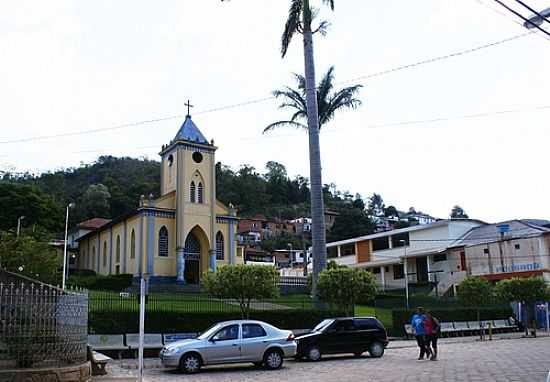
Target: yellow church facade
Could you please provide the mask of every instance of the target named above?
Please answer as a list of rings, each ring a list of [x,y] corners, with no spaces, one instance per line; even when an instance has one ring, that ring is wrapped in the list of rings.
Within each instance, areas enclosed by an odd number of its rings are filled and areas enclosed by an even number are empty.
[[[243,262],[242,254],[237,255],[237,222],[236,211],[216,200],[215,145],[204,137],[188,114],[183,124],[173,140],[161,149],[161,175],[160,198],[142,197],[138,208],[129,214],[115,219],[78,239],[79,253],[76,264],[78,269],[90,269],[102,275],[129,273],[138,276],[145,273],[149,274],[153,283],[199,283],[202,275],[209,271],[215,271],[220,264],[235,264]]]

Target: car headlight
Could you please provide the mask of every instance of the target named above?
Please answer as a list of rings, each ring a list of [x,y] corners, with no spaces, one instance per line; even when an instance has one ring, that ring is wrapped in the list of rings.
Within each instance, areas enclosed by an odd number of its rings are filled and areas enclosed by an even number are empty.
[[[166,348],[163,350],[163,354],[166,355],[173,355],[179,353],[182,349],[182,347],[172,347],[170,348]]]

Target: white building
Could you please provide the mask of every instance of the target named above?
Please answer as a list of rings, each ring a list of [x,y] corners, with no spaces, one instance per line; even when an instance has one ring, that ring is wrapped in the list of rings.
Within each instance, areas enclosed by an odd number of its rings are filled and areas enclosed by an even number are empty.
[[[448,247],[472,229],[484,225],[482,221],[471,219],[454,219],[450,220],[442,220],[429,224],[416,226],[373,234],[327,244],[327,259],[335,261],[339,264],[370,269],[375,275],[382,289],[396,289],[405,287],[405,278],[407,274],[409,283],[415,283],[424,284],[437,281],[446,284],[453,284],[453,280],[458,280],[465,276],[466,270],[461,268],[461,261],[459,257],[449,257],[446,253]]]

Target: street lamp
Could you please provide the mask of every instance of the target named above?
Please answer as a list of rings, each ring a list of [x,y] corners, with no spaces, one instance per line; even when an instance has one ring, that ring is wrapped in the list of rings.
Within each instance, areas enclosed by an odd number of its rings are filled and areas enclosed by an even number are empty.
[[[21,222],[24,218],[25,220],[25,216],[20,216],[17,220],[17,236],[18,238],[20,234]]]
[[[540,12],[536,12],[533,10],[535,14],[528,19],[529,20],[524,22],[523,26],[528,29],[532,29],[537,27],[543,24],[544,21],[549,17],[550,17],[550,8],[546,8],[546,9]]]
[[[65,235],[64,245],[63,266],[62,287],[63,291],[65,288],[66,281],[67,265],[67,251],[68,231],[69,209],[75,207],[75,203],[69,203],[66,207],[66,214]]]
[[[407,256],[407,241],[405,240],[399,240],[400,243],[403,244],[404,250],[404,268],[405,282],[406,302],[406,308],[409,309],[409,288],[408,277]]]

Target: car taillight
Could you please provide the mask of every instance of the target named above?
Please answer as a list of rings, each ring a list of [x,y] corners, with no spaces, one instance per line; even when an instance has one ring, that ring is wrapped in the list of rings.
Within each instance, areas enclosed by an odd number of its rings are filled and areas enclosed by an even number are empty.
[[[287,337],[287,341],[294,341],[295,337],[293,333],[292,333]]]

